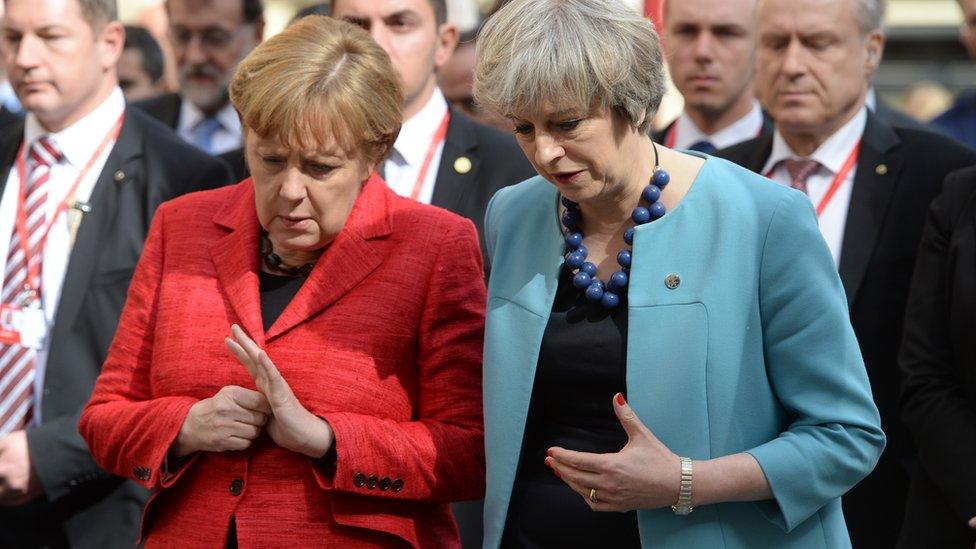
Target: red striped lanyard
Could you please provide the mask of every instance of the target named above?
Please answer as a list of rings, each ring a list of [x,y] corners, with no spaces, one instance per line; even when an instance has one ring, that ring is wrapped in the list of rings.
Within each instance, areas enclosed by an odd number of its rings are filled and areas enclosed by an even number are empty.
[[[448,109],[445,113],[440,125],[431,142],[421,166],[410,196],[411,199],[417,200],[419,196],[433,157],[438,148],[445,140],[450,118],[450,110]]]
[[[854,166],[856,165],[862,140],[858,140],[851,151],[840,171],[833,180],[827,191],[818,204],[816,208],[816,213],[819,218],[824,212],[839,189],[846,180]],[[770,178],[778,166],[775,166],[767,172],[766,177]]]
[[[29,240],[30,236],[27,225],[26,196],[26,159],[25,145],[22,141],[18,152],[16,165],[20,186],[15,224],[15,230],[24,255],[24,260],[28,268],[28,272],[25,282],[25,290],[35,296],[40,286],[40,262],[30,262],[31,254]],[[70,198],[74,195],[81,183],[108,145],[116,140],[121,130],[124,118],[124,112],[103,139],[83,168],[48,222],[37,245],[39,250],[43,250],[51,230],[59,217],[68,207]]]

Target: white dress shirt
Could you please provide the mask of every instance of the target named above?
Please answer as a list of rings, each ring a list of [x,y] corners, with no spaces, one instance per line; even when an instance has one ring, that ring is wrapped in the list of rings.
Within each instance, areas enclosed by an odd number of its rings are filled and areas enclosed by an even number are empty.
[[[867,119],[867,109],[863,105],[859,112],[849,121],[831,136],[808,158],[817,160],[822,166],[807,179],[807,194],[815,208],[819,205],[854,148],[860,141],[863,135]],[[856,162],[819,218],[820,230],[831,252],[836,265],[839,265],[844,233],[857,166]],[[784,185],[790,186],[791,178],[785,166],[781,161],[793,158],[801,158],[792,151],[777,129],[774,134],[772,152],[763,170],[763,174]]]
[[[109,155],[114,146],[114,141],[109,142],[81,181],[72,197],[65,196],[105,138],[114,127],[125,108],[125,100],[120,88],[116,88],[106,100],[86,116],[58,133],[49,133],[40,124],[33,114],[28,114],[25,123],[25,152],[38,138],[49,135],[66,159],[51,168],[49,176],[45,223],[51,223],[51,218],[62,201],[68,198],[70,206],[78,202],[87,203]],[[43,347],[38,350],[35,373],[32,424],[37,425],[41,420],[41,397],[44,384],[44,375],[50,342],[48,337],[56,314],[73,241],[72,225],[76,231],[81,214],[78,210],[70,207],[55,220],[42,253],[41,292],[41,304],[47,323],[47,332]],[[15,221],[21,181],[16,169],[11,169],[0,200],[0,255],[5,266]],[[4,273],[0,270],[0,288]]]
[[[431,97],[422,109],[403,124],[392,151],[384,164],[384,178],[392,190],[401,196],[410,197],[429,149],[448,110],[448,105],[440,89],[436,87]],[[416,200],[423,203],[430,204],[432,197],[445,140],[441,139],[437,145]]]
[[[212,137],[212,153],[217,155],[241,148],[243,144],[242,128],[238,114],[232,105],[228,103],[218,111],[215,117],[221,123],[221,127]],[[194,133],[197,126],[205,117],[204,113],[189,101],[182,98],[177,133],[186,141],[191,144],[195,144]]]
[[[688,149],[691,145],[703,141],[707,141],[713,144],[719,150],[758,137],[761,131],[764,120],[762,110],[758,101],[754,101],[751,110],[743,117],[726,127],[713,134],[709,135],[700,130],[687,113],[683,112],[673,125],[669,133],[673,133],[673,149]],[[670,146],[672,137],[668,135],[665,139]]]

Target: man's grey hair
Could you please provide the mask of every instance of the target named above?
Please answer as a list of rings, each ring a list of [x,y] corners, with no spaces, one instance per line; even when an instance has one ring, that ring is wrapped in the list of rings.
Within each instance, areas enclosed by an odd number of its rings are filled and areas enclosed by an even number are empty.
[[[858,22],[862,35],[866,35],[876,30],[883,30],[886,8],[886,0],[856,0],[858,15]]]
[[[82,12],[84,18],[94,29],[110,22],[118,20],[117,4],[115,0],[77,0]]]
[[[108,23],[118,20],[118,13],[116,0],[76,0],[81,10],[83,17],[92,28],[97,29]],[[8,0],[3,0],[5,7]]]
[[[540,113],[544,106],[556,109],[574,109],[589,113],[596,105],[615,110],[643,131],[647,130],[660,104],[665,88],[662,55],[657,34],[649,20],[619,0],[513,0],[488,19],[477,39],[478,60],[474,78],[474,94],[478,104],[506,116]]]

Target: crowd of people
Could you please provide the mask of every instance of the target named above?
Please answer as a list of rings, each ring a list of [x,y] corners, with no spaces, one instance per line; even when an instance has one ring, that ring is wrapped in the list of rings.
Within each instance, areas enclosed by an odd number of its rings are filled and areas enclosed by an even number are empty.
[[[299,11],[284,30],[267,38],[261,0],[165,0],[166,37],[119,22],[116,0],[4,0],[1,52],[10,92],[0,88],[0,405],[0,547],[686,547],[976,547],[976,342],[976,102],[966,93],[931,124],[908,117],[875,93],[872,81],[885,53],[885,0],[673,0],[665,2],[658,27],[621,0],[498,0],[478,28],[461,33],[444,0],[334,0]],[[669,78],[684,100],[680,116],[662,125],[658,113]],[[961,0],[963,41],[976,54],[976,1]],[[172,53],[180,89],[168,89],[165,51]]]

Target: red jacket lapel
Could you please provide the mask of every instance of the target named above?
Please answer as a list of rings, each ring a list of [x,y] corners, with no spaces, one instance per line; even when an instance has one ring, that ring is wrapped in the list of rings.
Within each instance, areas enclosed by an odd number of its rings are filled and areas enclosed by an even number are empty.
[[[323,253],[309,277],[299,291],[267,333],[267,339],[271,340],[306,320],[331,305],[351,290],[381,264],[383,258],[368,241],[390,234],[392,225],[391,204],[392,193],[381,179],[374,174],[367,182],[358,198],[342,231]]]
[[[230,230],[227,234],[218,239],[211,248],[211,254],[220,283],[226,297],[237,316],[240,325],[260,347],[264,345],[264,334],[260,304],[258,273],[258,247],[260,228],[256,213],[253,182],[249,179],[239,184],[239,190],[231,201],[215,215],[214,222]],[[231,329],[228,325],[228,336]]]

